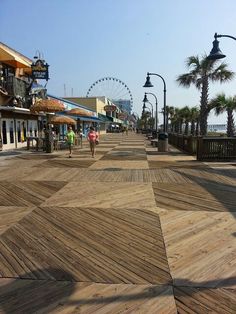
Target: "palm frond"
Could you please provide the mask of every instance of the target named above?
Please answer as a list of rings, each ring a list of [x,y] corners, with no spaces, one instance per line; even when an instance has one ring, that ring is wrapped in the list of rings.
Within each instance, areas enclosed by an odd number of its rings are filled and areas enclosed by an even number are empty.
[[[225,63],[221,63],[218,67],[214,69],[214,70],[209,76],[210,80],[214,82],[215,81],[220,81],[220,83],[230,81],[234,78],[235,73],[227,69],[228,65]]]
[[[176,81],[178,82],[180,86],[187,87],[187,88],[191,86],[190,85],[195,83],[196,79],[194,75],[191,74],[193,73],[186,73],[184,74],[183,74],[177,77]]]
[[[192,66],[196,69],[200,67],[200,63],[199,58],[198,56],[191,56],[187,58],[186,63],[187,68],[193,67]]]

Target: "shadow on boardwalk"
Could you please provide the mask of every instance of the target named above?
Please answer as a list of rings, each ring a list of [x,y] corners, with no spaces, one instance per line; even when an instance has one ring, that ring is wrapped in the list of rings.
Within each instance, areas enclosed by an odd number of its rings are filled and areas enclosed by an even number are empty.
[[[80,310],[83,305],[90,305],[103,304],[104,306],[109,304],[120,303],[124,304],[124,309],[129,309],[129,303],[141,300],[149,300],[155,298],[158,304],[165,297],[174,295],[179,301],[183,297],[193,298],[192,303],[195,297],[199,292],[210,291],[211,295],[217,290],[209,287],[217,286],[217,281],[198,282],[187,281],[183,279],[178,279],[179,285],[174,287],[171,282],[167,285],[162,286],[158,285],[143,286],[140,293],[117,293],[115,289],[111,296],[105,296],[107,287],[111,284],[100,284],[88,282],[79,283],[74,280],[73,275],[66,271],[56,268],[47,268],[45,269],[38,269],[33,272],[24,274],[18,279],[13,278],[3,279],[0,280],[5,282],[0,285],[0,309],[6,314],[18,314],[49,313],[53,311],[58,311],[65,310],[66,313],[80,313]],[[234,313],[234,308],[236,311],[236,296],[232,292],[232,295],[224,296],[223,301],[219,299],[219,305],[215,299],[214,304],[218,310],[213,313]],[[228,279],[225,283],[221,282],[225,288],[236,283],[236,276]],[[93,285],[98,285],[95,294],[93,289],[88,288]],[[193,307],[191,310],[197,310],[193,313],[204,313]],[[228,306],[227,312],[223,312],[226,306]],[[124,286],[136,286],[129,284],[124,284]],[[199,301],[196,300],[197,303],[192,306],[197,306]],[[208,310],[206,303],[203,307]],[[199,309],[203,306],[199,302]],[[102,290],[101,286],[105,287],[106,289]],[[76,295],[70,298],[76,291]],[[183,287],[180,282],[184,283]],[[208,308],[211,309],[211,304]]]
[[[220,203],[225,207],[226,211],[227,212],[231,213],[234,218],[236,218],[236,201],[232,202],[225,199],[223,193],[219,193],[219,187],[222,187],[222,192],[223,190],[226,192],[232,195],[231,200],[233,199],[236,200],[235,194],[236,188],[236,186],[211,180],[204,177],[204,179],[198,176],[198,174],[196,171],[196,175],[184,172],[179,169],[174,168],[176,169],[171,169],[174,171],[178,173],[192,181],[202,187],[208,192]],[[236,170],[232,169],[222,169],[224,170],[211,169],[211,172],[214,176],[214,174],[218,175],[222,175],[231,179],[236,179]]]

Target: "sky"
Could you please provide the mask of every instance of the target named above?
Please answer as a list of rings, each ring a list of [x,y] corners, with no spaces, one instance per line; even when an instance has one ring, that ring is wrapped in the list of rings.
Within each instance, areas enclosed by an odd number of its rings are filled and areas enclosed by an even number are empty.
[[[188,89],[178,86],[176,79],[178,75],[188,72],[184,61],[190,56],[201,56],[210,52],[214,38],[214,33],[236,36],[236,0],[147,0],[42,0],[38,1],[26,0],[0,0],[0,41],[31,58],[39,51],[50,66],[49,71],[50,79],[47,86],[48,93],[63,97],[65,83],[67,96],[71,96],[73,88],[73,96],[85,96],[90,86],[99,79],[105,77],[115,77],[125,83],[129,88],[133,96],[133,111],[140,114],[142,110],[142,100],[145,92],[151,92],[157,95],[159,110],[163,107],[163,83],[160,78],[153,76],[151,80],[154,87],[150,89],[143,88],[147,72],[157,73],[165,79],[167,88],[167,105],[177,107],[189,106],[191,107],[199,105],[200,97],[200,92],[193,86]],[[226,56],[224,60],[232,71],[236,72],[236,42],[228,38],[220,38],[220,48]],[[231,97],[236,94],[236,77],[232,82],[223,84],[216,83],[210,84],[209,97],[211,98],[222,92]],[[217,117],[211,114],[207,123],[226,123],[226,115]],[[155,105],[154,98],[149,94],[149,100]]]

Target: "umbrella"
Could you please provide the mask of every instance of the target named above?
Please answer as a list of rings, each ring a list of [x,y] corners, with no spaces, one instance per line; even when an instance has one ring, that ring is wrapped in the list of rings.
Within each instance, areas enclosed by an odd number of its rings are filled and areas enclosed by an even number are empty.
[[[73,119],[69,117],[63,116],[64,115],[60,116],[55,116],[51,118],[51,123],[54,124],[64,124],[75,125],[76,123],[77,122]]]
[[[80,108],[75,108],[73,109],[72,109],[66,112],[67,114],[72,115],[88,116],[92,116],[92,112],[90,112],[84,109]]]
[[[56,112],[63,111],[65,110],[65,106],[60,102],[56,100],[52,99],[39,99],[41,100],[37,100],[34,105],[31,106],[30,111],[34,113],[39,112],[51,113]]]

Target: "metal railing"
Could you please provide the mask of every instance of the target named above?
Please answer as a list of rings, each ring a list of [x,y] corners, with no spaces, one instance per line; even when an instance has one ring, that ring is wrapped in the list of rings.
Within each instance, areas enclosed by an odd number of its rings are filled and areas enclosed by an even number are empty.
[[[0,83],[2,87],[6,90],[9,96],[17,96],[22,97],[22,98],[27,96],[27,89],[29,88],[30,84],[23,80],[13,76],[8,76]]]

